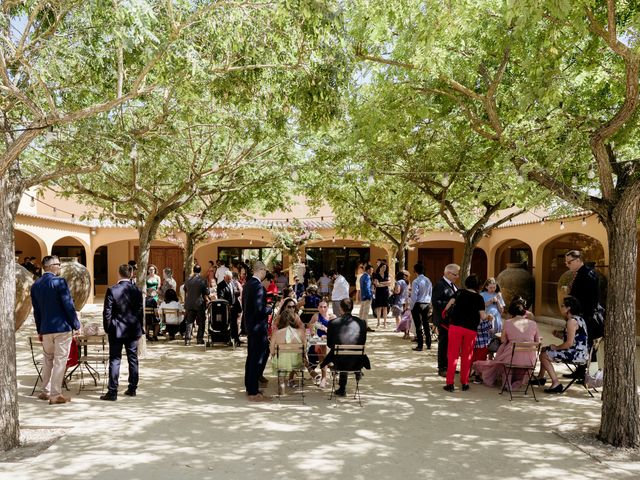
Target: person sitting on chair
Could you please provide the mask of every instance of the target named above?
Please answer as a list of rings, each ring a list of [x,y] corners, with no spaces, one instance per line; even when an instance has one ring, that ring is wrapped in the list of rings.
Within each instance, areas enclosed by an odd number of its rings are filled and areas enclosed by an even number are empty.
[[[299,344],[304,345],[306,351],[306,336],[304,327],[300,328],[297,322],[297,316],[292,308],[286,308],[277,316],[277,326],[278,330],[273,333],[270,344],[270,353],[272,357],[272,365],[273,373],[278,376],[278,392],[280,395],[284,394],[284,377],[280,378],[279,373],[285,372],[289,372],[289,385],[292,386],[294,371],[303,367],[302,349],[299,353],[291,352],[284,352],[276,356],[276,346],[286,344]]]
[[[352,315],[353,301],[349,298],[345,298],[340,301],[341,316],[330,321],[327,331],[327,346],[331,349],[321,364],[321,368],[332,362],[337,370],[359,370],[363,368],[370,369],[371,367],[367,355],[348,358],[334,357],[335,345],[365,345],[366,341],[367,327],[366,323],[361,319]],[[346,396],[347,373],[341,372],[339,378],[339,387],[334,393],[338,396]],[[359,371],[356,375],[358,381],[361,375]]]
[[[575,297],[569,296],[564,298],[560,309],[563,316],[567,321],[564,333],[564,342],[559,345],[550,345],[541,351],[540,356],[541,367],[537,378],[530,381],[536,385],[544,385],[547,379],[544,378],[545,372],[548,372],[552,381],[551,387],[544,390],[545,393],[563,393],[563,386],[559,381],[552,362],[574,362],[585,363],[588,357],[588,341],[586,325],[584,319],[579,315],[581,310],[580,303]]]
[[[310,345],[308,352],[309,372],[321,389],[326,387],[326,381],[327,367],[321,368],[321,374],[316,374],[315,367],[323,361],[327,353],[327,345]],[[322,300],[318,306],[318,313],[314,314],[308,324],[308,328],[319,338],[326,336],[329,323],[336,316],[328,312],[328,305],[326,301]]]
[[[164,300],[157,310],[173,310],[170,312],[165,313],[165,323],[166,331],[169,336],[169,340],[175,340],[175,335],[179,332],[181,321],[182,323],[184,309],[178,301],[178,297],[176,291],[172,289],[165,290]]]

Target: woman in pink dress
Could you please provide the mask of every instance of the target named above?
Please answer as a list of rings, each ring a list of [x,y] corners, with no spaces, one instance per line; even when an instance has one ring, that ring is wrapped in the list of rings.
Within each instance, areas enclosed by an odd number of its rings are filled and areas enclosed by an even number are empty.
[[[509,306],[508,312],[512,317],[504,323],[501,338],[501,345],[498,349],[493,360],[478,361],[473,364],[477,373],[481,375],[483,384],[490,386],[494,386],[498,377],[504,375],[504,369],[503,365],[510,362],[512,354],[513,342],[539,342],[539,336],[537,323],[527,315],[526,304],[521,298],[515,298]],[[514,363],[523,364],[533,364],[536,360],[536,351],[531,352],[515,352],[514,357]],[[511,379],[511,388],[516,389],[522,384],[523,372],[515,372]]]

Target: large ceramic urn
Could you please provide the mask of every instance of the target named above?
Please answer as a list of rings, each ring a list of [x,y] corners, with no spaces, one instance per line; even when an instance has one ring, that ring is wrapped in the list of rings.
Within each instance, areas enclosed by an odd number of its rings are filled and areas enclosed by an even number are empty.
[[[16,332],[20,328],[27,318],[32,310],[32,306],[30,294],[30,289],[34,282],[32,273],[20,265],[16,261],[15,269],[16,287],[15,310],[15,328]]]
[[[523,297],[527,302],[530,309],[533,305],[535,300],[535,281],[532,275],[519,263],[508,263],[506,269],[499,273],[496,279],[506,304],[508,306],[513,298],[517,296]]]
[[[88,270],[85,266],[78,262],[76,257],[60,257],[61,264],[60,277],[65,279],[69,287],[74,303],[76,311],[80,311],[84,307],[89,297],[91,290],[91,276]]]

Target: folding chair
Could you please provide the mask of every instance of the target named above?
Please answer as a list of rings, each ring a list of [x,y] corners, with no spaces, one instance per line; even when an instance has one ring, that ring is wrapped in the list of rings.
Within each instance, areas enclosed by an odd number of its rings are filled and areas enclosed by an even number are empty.
[[[37,387],[38,383],[42,381],[42,377],[41,372],[42,372],[43,364],[42,354],[36,357],[35,348],[38,346],[42,346],[38,336],[28,336],[28,342],[30,347],[33,364],[38,376],[32,390],[31,395],[33,395]]]
[[[292,343],[288,344],[276,344],[275,359],[277,367],[277,385],[278,383],[277,393],[278,401],[280,401],[281,395],[281,378],[287,380],[291,372],[299,373],[300,375],[298,382],[298,391],[301,395],[302,403],[305,404],[304,395],[304,369],[305,345],[301,343]]]
[[[526,396],[530,387],[535,401],[538,401],[535,393],[534,386],[530,385],[530,381],[533,377],[540,351],[541,342],[513,342],[512,347],[512,351],[510,359],[508,363],[503,364],[504,372],[505,376],[503,385],[500,394],[507,390],[510,394],[510,401],[513,401],[513,391],[511,385],[512,375],[515,370],[522,371],[523,375],[523,382],[526,386],[523,396]],[[522,363],[514,361],[516,353],[525,353],[535,354],[534,359],[532,363]]]
[[[358,362],[356,357],[365,357],[365,345],[355,345],[339,344],[332,347],[333,355],[333,363],[330,368],[332,376],[332,384],[330,400],[334,397],[337,406],[337,396],[335,395],[336,383],[339,378],[340,373],[354,373],[356,384],[354,399],[357,399],[360,406],[362,406],[359,388],[359,383],[362,376],[362,366],[364,363],[363,359]],[[349,365],[360,365],[360,367],[351,369],[339,368],[335,365],[344,362]]]
[[[601,339],[599,338],[594,341],[589,351],[587,359],[583,361],[577,361],[571,362],[565,361],[564,363],[571,372],[573,375],[580,366],[585,366],[585,377],[587,372],[588,372],[590,368],[592,359],[597,353]],[[586,382],[584,377],[580,379],[574,376],[571,380],[563,390],[562,393],[566,392],[577,380],[581,380],[580,385],[582,385],[589,395],[593,398],[594,396]],[[597,392],[597,389],[592,389]]]
[[[100,378],[100,373],[97,368],[101,368],[103,376],[102,385],[102,390],[104,390],[105,382],[107,374],[107,365],[109,360],[107,335],[99,335],[97,336],[80,336],[77,338],[80,355],[78,361],[78,369],[80,373],[80,385],[78,393],[83,390],[85,385],[84,380],[84,369],[92,378],[97,388],[97,382]]]

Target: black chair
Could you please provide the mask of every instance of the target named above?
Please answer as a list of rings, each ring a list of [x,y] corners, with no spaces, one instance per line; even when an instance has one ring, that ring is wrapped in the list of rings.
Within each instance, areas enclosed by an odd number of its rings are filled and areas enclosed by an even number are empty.
[[[530,387],[533,394],[534,399],[537,403],[538,400],[535,393],[534,386],[529,383],[534,377],[534,373],[539,355],[541,344],[540,342],[513,342],[512,347],[512,351],[510,359],[508,363],[503,364],[505,378],[503,384],[500,394],[507,390],[510,395],[510,401],[514,399],[511,383],[512,375],[516,370],[523,374],[523,383],[526,387],[523,395],[526,396]],[[535,353],[534,359],[532,363],[524,363],[514,362],[516,353]]]
[[[357,399],[360,406],[362,406],[359,387],[359,383],[363,375],[362,370],[364,364],[365,350],[365,345],[357,345],[337,344],[332,348],[333,360],[330,370],[332,375],[332,384],[330,400],[335,397],[335,401],[337,405],[337,397],[335,394],[336,386],[340,373],[354,373],[356,384],[354,395],[354,399]],[[359,365],[359,368],[350,368],[340,367],[341,364],[346,365]],[[357,357],[361,357],[360,361]]]
[[[570,371],[572,376],[571,380],[564,388],[562,392],[566,392],[576,381],[581,380],[577,383],[582,386],[592,398],[595,398],[585,379],[586,375],[590,368],[592,359],[596,356],[601,339],[597,338],[593,343],[589,351],[589,354],[585,360],[581,361],[572,361],[574,362],[565,361],[564,363]],[[581,378],[574,375],[576,371],[580,366],[585,366],[585,375]],[[595,388],[592,389],[597,392]]]

